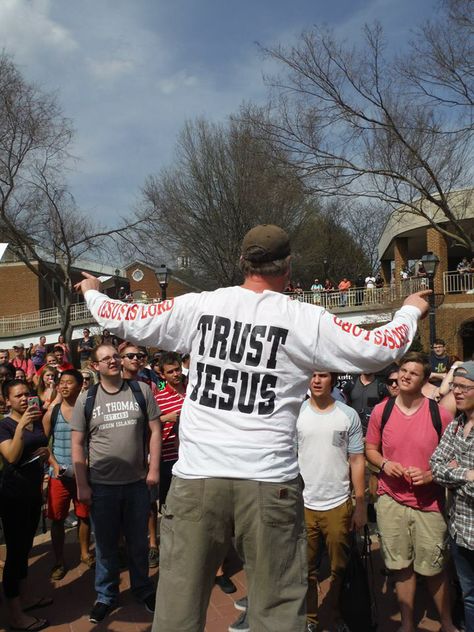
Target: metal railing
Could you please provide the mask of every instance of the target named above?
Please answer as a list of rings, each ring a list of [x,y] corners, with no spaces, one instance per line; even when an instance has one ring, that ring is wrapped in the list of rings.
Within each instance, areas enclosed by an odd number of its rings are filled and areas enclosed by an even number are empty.
[[[398,286],[392,285],[374,289],[358,288],[351,289],[345,292],[337,291],[308,291],[301,293],[293,293],[289,294],[292,299],[322,306],[328,309],[346,309],[357,307],[383,306],[393,302],[425,287],[427,282],[424,278],[412,278],[402,281]],[[62,319],[58,309],[54,307],[48,309],[8,316],[0,317],[0,336],[56,327],[60,328]],[[84,302],[71,305],[71,321],[73,325],[80,322],[93,321],[92,316]],[[157,299],[149,299],[143,302],[154,303]]]
[[[383,306],[405,297],[414,292],[424,289],[428,287],[428,279],[421,277],[402,280],[398,287],[394,284],[388,285],[381,288],[364,288],[366,287],[355,288],[345,291],[334,290],[330,291],[322,290],[308,291],[287,293],[293,300],[297,300],[321,306],[327,309],[337,309],[359,307]]]
[[[443,278],[443,289],[445,294],[474,293],[474,273],[445,272]]]

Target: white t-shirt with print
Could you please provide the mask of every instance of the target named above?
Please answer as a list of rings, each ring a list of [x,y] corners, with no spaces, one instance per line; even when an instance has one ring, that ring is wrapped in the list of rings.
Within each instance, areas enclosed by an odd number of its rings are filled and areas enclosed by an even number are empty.
[[[297,422],[297,440],[299,468],[304,481],[303,495],[305,507],[314,510],[328,510],[339,506],[350,497],[350,475],[348,454],[359,454],[364,452],[363,435],[360,419],[356,411],[342,402],[335,401],[333,406],[323,413],[317,410],[311,405],[311,400],[307,400],[302,406]]]
[[[138,344],[191,354],[187,395],[180,416],[180,442],[179,459],[172,472],[182,478],[222,477],[281,482],[294,479],[299,471],[295,452],[296,420],[312,373],[315,369],[342,372],[374,372],[389,364],[406,351],[415,334],[420,311],[411,305],[400,309],[391,323],[375,330],[366,331],[351,323],[347,323],[320,307],[292,300],[286,295],[268,290],[259,293],[240,287],[228,287],[211,292],[191,293],[156,304],[122,303],[94,290],[86,291],[87,304],[98,323],[120,337]]]

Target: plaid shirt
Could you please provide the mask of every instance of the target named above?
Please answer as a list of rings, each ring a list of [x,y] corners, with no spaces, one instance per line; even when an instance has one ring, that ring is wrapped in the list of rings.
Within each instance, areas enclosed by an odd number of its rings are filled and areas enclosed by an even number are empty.
[[[452,421],[445,431],[437,448],[433,454],[430,461],[434,480],[452,491],[452,501],[449,511],[449,532],[458,545],[469,549],[474,550],[474,482],[468,482],[465,477],[468,470],[474,469],[474,428],[465,439],[463,435],[464,425],[466,421],[465,415],[462,413]],[[459,467],[449,467],[448,465],[454,458]]]

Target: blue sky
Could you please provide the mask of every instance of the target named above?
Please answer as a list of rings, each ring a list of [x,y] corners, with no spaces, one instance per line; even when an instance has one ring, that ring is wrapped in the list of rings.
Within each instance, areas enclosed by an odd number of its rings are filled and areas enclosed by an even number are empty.
[[[70,187],[80,208],[110,224],[115,217],[128,214],[140,198],[140,189],[147,175],[156,173],[172,161],[176,137],[186,120],[201,116],[221,122],[244,101],[264,102],[266,91],[262,75],[274,70],[269,61],[263,59],[255,42],[265,45],[294,43],[299,33],[315,24],[327,24],[348,41],[357,39],[364,24],[377,19],[383,24],[392,47],[402,49],[410,36],[410,31],[436,8],[437,0],[97,0],[0,0],[0,41],[5,51],[13,55],[25,77],[45,89],[56,93],[66,116],[72,120],[75,136],[71,150],[77,160],[69,176]]]

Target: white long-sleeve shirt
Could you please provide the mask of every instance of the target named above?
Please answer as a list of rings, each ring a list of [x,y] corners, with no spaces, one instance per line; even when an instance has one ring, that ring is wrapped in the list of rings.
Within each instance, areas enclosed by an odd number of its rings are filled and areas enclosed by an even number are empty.
[[[239,287],[228,287],[209,292],[187,294],[158,304],[129,304],[114,300],[94,290],[87,291],[85,296],[88,307],[99,324],[120,337],[136,343],[191,354],[187,395],[180,417],[180,453],[172,473],[183,478],[225,477],[277,482],[291,480],[298,475],[298,463],[294,447],[297,416],[313,371],[374,372],[386,366],[405,353],[415,334],[420,311],[415,307],[403,306],[390,324],[368,331],[343,321],[320,307],[292,300],[282,294],[268,290],[258,293]]]

